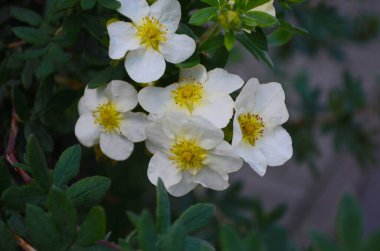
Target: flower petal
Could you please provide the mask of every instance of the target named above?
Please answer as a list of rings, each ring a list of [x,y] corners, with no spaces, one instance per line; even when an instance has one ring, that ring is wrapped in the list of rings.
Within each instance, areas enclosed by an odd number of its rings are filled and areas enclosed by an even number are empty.
[[[204,100],[202,105],[196,107],[193,111],[193,115],[197,115],[201,116],[205,118],[214,124],[217,128],[222,128],[226,127],[230,120],[233,115],[233,111],[234,103],[233,99],[228,95],[224,95],[222,96],[216,97],[210,100]]]
[[[293,153],[292,140],[290,136],[282,126],[278,126],[273,130],[269,132],[265,132],[263,136],[261,146],[261,150],[266,159],[269,166],[278,166],[283,164],[290,159]]]
[[[100,134],[101,132],[101,128],[95,123],[94,118],[91,113],[88,113],[81,115],[77,121],[75,127],[75,134],[78,139],[80,143],[88,147],[94,146],[98,143]]]
[[[100,136],[100,147],[103,153],[110,158],[114,160],[121,161],[127,159],[131,154],[134,148],[134,144],[132,142],[122,135],[121,135],[114,133],[102,133]]]
[[[170,149],[172,142],[175,139],[169,137],[165,134],[163,129],[162,120],[159,120],[154,123],[147,125],[145,130],[145,134],[147,138],[146,143],[146,145],[149,151],[150,151],[154,154],[157,150],[167,151]]]
[[[167,191],[172,195],[178,197],[182,196],[188,193],[192,190],[197,186],[197,184],[193,182],[193,180],[192,175],[186,172],[183,172],[181,181],[177,184],[167,188]]]
[[[174,33],[177,29],[181,18],[181,7],[178,1],[176,0],[156,0],[150,7],[150,14],[148,15],[155,17],[163,24],[167,26],[168,30],[170,33]]]
[[[238,121],[238,118],[240,114],[236,113],[235,114],[233,122],[233,130],[232,147],[233,147],[237,146],[242,140],[243,137],[240,125]]]
[[[248,163],[252,169],[256,171],[260,176],[264,176],[266,172],[267,166],[267,162],[265,157],[258,147],[254,147],[246,143],[240,142],[234,149],[237,154],[244,159],[244,161]]]
[[[229,173],[238,171],[241,167],[242,167],[243,163],[242,159],[234,152],[232,150],[231,146],[225,141],[224,141],[216,147],[215,150],[209,152],[205,164],[207,166],[218,173],[222,176],[225,177]]]
[[[88,108],[85,103],[84,97],[82,96],[79,101],[78,104],[78,114],[81,115],[86,114],[84,113],[89,113],[91,112]]]
[[[105,90],[105,94],[107,98],[113,102],[116,106],[119,112],[126,112],[133,109],[138,103],[137,96],[137,92],[135,88],[130,84],[127,82],[119,80],[112,80],[107,86]]]
[[[160,50],[162,53],[166,61],[167,61],[174,64],[180,63],[186,60],[187,59],[194,53],[196,45],[194,40],[188,36],[186,35],[180,34],[182,35],[174,34],[173,34],[168,36],[168,40],[160,45]]]
[[[229,94],[237,90],[243,86],[244,82],[242,78],[237,75],[228,73],[225,69],[217,68],[208,72],[208,78],[204,85],[206,90],[209,90],[210,92],[217,93]]]
[[[126,57],[125,63],[125,67],[130,77],[135,81],[141,83],[146,83],[158,80],[164,73],[166,66],[165,61],[162,55],[158,52],[150,48],[142,48],[129,52]]]
[[[135,23],[139,23],[143,17],[148,16],[149,12],[149,6],[146,0],[118,0],[121,4],[120,8],[117,11],[129,18]]]
[[[207,71],[205,67],[203,65],[199,64],[191,68],[181,68],[180,73],[180,81],[183,77],[184,78],[188,80],[191,78],[193,78],[197,81],[201,83],[204,83],[207,79]]]
[[[119,59],[124,57],[128,50],[134,50],[140,47],[140,41],[136,35],[137,29],[130,23],[119,21],[115,21],[117,22],[113,22],[107,26],[108,33],[110,38],[109,49],[109,57],[113,59]]]
[[[209,168],[205,167],[204,167],[195,175],[193,179],[195,183],[199,183],[200,184],[204,187],[220,191],[226,189],[229,185],[228,180],[228,176],[224,177],[217,172]]]
[[[83,98],[84,100],[84,105],[91,111],[92,111],[96,110],[97,106],[102,104],[108,102],[108,100],[104,94],[104,88],[102,87],[94,89],[89,89],[91,88],[86,87]]]
[[[275,17],[276,16],[276,12],[273,4],[274,0],[271,0],[263,4],[252,9],[251,11],[259,11],[264,12]]]
[[[130,141],[135,142],[140,142],[146,139],[145,133],[145,129],[149,122],[148,118],[147,120],[147,115],[141,112],[134,113],[132,112],[128,112],[124,115],[124,119],[121,123],[120,129],[123,135],[127,137]]]
[[[148,166],[147,174],[149,179],[152,184],[156,185],[159,177],[160,178],[161,178],[166,188],[167,188],[179,183],[181,179],[182,174],[180,169],[176,168],[173,162],[168,159],[167,156],[160,152],[158,152],[154,154],[154,155],[151,159]]]
[[[252,112],[255,108],[255,94],[260,85],[259,81],[255,78],[250,78],[252,79],[249,79],[240,92],[235,102],[235,109],[237,113],[239,113]]]
[[[150,113],[159,114],[165,113],[167,111],[172,99],[171,94],[171,90],[173,89],[174,85],[170,85],[170,86],[164,88],[160,87],[146,87],[139,91],[138,96],[138,100],[143,109]]]

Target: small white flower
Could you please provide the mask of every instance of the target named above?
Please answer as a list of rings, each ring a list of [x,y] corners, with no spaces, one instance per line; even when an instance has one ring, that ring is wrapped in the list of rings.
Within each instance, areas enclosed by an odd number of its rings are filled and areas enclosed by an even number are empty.
[[[273,4],[274,0],[271,0],[263,4],[252,9],[251,11],[259,11],[264,12],[275,17],[276,16],[276,12]]]
[[[149,6],[146,0],[117,0],[122,4],[118,11],[125,16],[131,19],[132,22],[128,22],[118,21],[110,23],[107,28],[110,37],[109,54],[110,58],[115,59],[120,59],[125,57],[125,67],[130,77],[137,82],[145,83],[157,80],[163,75],[166,67],[165,61],[176,64],[184,61],[194,53],[196,45],[194,40],[186,35],[175,34],[181,18],[181,8],[178,0],[158,0]]]
[[[124,160],[128,158],[132,152],[134,147],[133,142],[139,142],[146,139],[144,130],[148,120],[145,114],[140,112],[134,113],[130,111],[137,105],[137,93],[133,86],[126,82],[118,80],[113,80],[104,88],[91,89],[86,88],[83,97],[79,100],[78,108],[80,116],[75,126],[75,134],[81,144],[90,147],[100,143],[100,148],[103,153],[110,158],[116,160]]]
[[[192,68],[181,69],[179,82],[170,85],[166,87],[146,87],[139,92],[138,97],[139,103],[144,109],[152,114],[163,115],[167,112],[174,111],[180,112],[189,115],[199,115],[213,123],[216,127],[221,128],[225,127],[229,122],[233,114],[234,101],[229,94],[240,88],[245,83],[238,75],[231,74],[224,70],[219,68],[213,70],[207,73],[206,68],[200,64]]]
[[[235,115],[233,125],[233,135],[232,146],[238,155],[242,157],[261,177],[265,174],[267,166],[276,166],[281,165],[291,158],[293,152],[292,145],[292,141],[289,135],[280,125],[287,121],[289,116],[285,103],[285,95],[281,85],[277,83],[260,84],[257,79],[252,78],[245,85],[237,98],[235,105]]]
[[[202,117],[196,116],[189,117],[181,113],[171,112],[146,128],[147,141],[147,145],[154,155],[149,162],[148,171],[148,178],[156,186],[158,178],[161,178],[168,192],[174,196],[182,196],[189,192],[199,184],[204,187],[216,190],[221,190],[225,189],[229,186],[228,179],[228,173],[235,172],[241,168],[243,162],[232,150],[230,145],[223,140],[223,132]]]

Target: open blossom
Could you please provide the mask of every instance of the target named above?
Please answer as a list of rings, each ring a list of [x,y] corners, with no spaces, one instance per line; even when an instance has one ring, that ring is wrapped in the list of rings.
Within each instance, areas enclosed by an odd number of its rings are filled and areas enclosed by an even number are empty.
[[[171,112],[146,128],[147,144],[150,150],[154,154],[149,163],[148,170],[148,177],[151,182],[156,185],[160,177],[169,193],[175,196],[181,196],[189,192],[199,184],[204,187],[216,190],[221,190],[225,189],[229,186],[228,179],[228,173],[234,172],[240,169],[242,165],[242,161],[232,150],[230,145],[223,140],[223,132],[214,126],[204,118],[197,116],[190,117],[180,113]]]
[[[159,116],[171,111],[179,112],[188,115],[199,115],[213,123],[216,127],[221,128],[225,127],[229,122],[233,114],[234,101],[229,94],[242,87],[244,81],[237,75],[231,74],[224,70],[219,68],[207,72],[203,65],[198,65],[192,68],[181,69],[179,81],[166,87],[146,87],[139,92],[138,97],[139,103],[146,111]]]
[[[275,17],[276,16],[276,12],[273,4],[274,0],[271,0],[263,4],[252,9],[252,11],[259,11],[264,12]]]
[[[130,111],[137,105],[137,93],[133,86],[124,81],[114,80],[109,83],[105,88],[90,89],[86,87],[85,92],[78,105],[79,114],[80,116],[75,126],[75,135],[82,144],[89,147],[99,144],[102,152],[111,159],[118,160],[124,160],[129,157],[133,150],[134,146],[134,142],[139,142],[145,140],[145,127],[148,121],[145,113],[134,113]]]
[[[195,49],[195,41],[186,35],[175,34],[181,18],[181,8],[178,0],[157,0],[150,7],[145,0],[119,0],[121,7],[117,10],[123,15],[131,19],[132,22],[128,22],[118,21],[110,23],[107,28],[110,37],[109,54],[110,58],[115,59],[120,59],[125,57],[125,67],[130,77],[137,82],[145,83],[157,80],[163,75],[166,67],[165,61],[176,64],[184,61],[194,53]]]
[[[281,85],[277,83],[260,84],[257,79],[252,78],[246,84],[237,98],[235,106],[235,115],[233,125],[233,135],[232,146],[237,154],[241,157],[261,176],[265,174],[267,166],[276,166],[281,165],[291,158],[293,152],[292,145],[292,141],[289,135],[280,125],[288,120],[289,115],[285,103],[285,95]]]

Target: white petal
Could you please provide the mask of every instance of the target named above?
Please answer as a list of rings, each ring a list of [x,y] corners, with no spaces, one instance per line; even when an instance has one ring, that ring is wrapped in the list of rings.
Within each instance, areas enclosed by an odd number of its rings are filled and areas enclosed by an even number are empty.
[[[148,166],[147,174],[149,179],[152,184],[156,185],[159,177],[160,178],[161,178],[166,188],[167,188],[176,184],[180,182],[182,175],[181,170],[175,167],[174,163],[170,160],[167,157],[167,156],[160,152],[158,152],[154,154],[154,155],[151,159]]]
[[[180,79],[184,78],[188,80],[191,78],[193,78],[198,81],[198,82],[203,83],[207,80],[207,71],[205,67],[203,65],[199,64],[191,68],[181,68],[180,73]]]
[[[275,17],[276,16],[276,12],[273,4],[274,0],[270,0],[272,1],[267,2],[262,5],[256,7],[251,10],[252,11],[259,11],[266,12],[266,13]]]
[[[172,195],[178,197],[182,196],[188,193],[192,190],[197,186],[197,184],[193,182],[193,176],[186,172],[183,172],[181,181],[177,184],[167,188],[167,191]]]
[[[139,23],[143,17],[148,16],[149,10],[149,6],[146,0],[117,0],[121,3],[121,7],[117,11],[129,18],[135,23]]]
[[[244,161],[248,163],[252,169],[256,171],[260,176],[264,176],[266,172],[267,166],[267,162],[265,157],[258,147],[254,147],[250,145],[247,143],[240,142],[234,149],[238,155],[244,159]]]
[[[94,146],[98,143],[100,134],[101,132],[101,128],[95,123],[94,118],[91,113],[88,113],[81,115],[77,121],[75,127],[75,134],[78,139],[80,143],[88,147]]]
[[[235,110],[239,113],[252,112],[255,108],[255,95],[260,85],[259,81],[255,78],[250,78],[252,79],[249,79],[240,92],[235,102]]]
[[[134,144],[124,136],[114,133],[102,133],[100,136],[100,147],[102,152],[111,159],[119,161],[127,159],[131,154],[133,150],[134,146]]]
[[[216,190],[222,190],[226,189],[229,185],[228,180],[228,176],[224,177],[217,172],[209,168],[205,167],[204,166],[194,177],[194,182],[201,184],[204,187]]]
[[[119,59],[124,57],[127,51],[136,49],[140,47],[140,41],[136,35],[137,29],[130,23],[119,21],[115,21],[117,22],[113,22],[107,26],[108,33],[110,38],[109,49],[109,57],[113,59]]]
[[[84,103],[87,108],[92,111],[96,110],[97,106],[102,104],[108,102],[108,100],[104,94],[104,88],[102,87],[94,89],[89,89],[91,88],[86,87],[83,98],[84,99]]]
[[[105,90],[105,94],[109,100],[110,100],[117,106],[117,110],[120,112],[125,112],[133,109],[138,103],[137,96],[137,92],[133,86],[127,82],[119,80],[112,80],[107,86]]]
[[[157,121],[153,123],[148,125],[147,125],[145,130],[145,134],[147,138],[146,144],[148,148],[148,150],[152,152],[153,154],[158,150],[167,151],[169,150],[174,139],[169,137],[164,133],[162,125],[162,121]]]
[[[238,145],[242,140],[243,137],[240,125],[237,118],[240,114],[239,113],[235,113],[235,114],[233,122],[233,131],[232,146],[234,147]]]
[[[216,97],[212,100],[205,100],[201,105],[196,107],[193,111],[193,115],[199,115],[205,118],[214,124],[217,128],[223,128],[227,126],[233,114],[234,100],[228,95],[224,95],[222,96]]]
[[[125,63],[125,67],[130,77],[135,81],[141,83],[146,83],[158,80],[164,73],[166,66],[165,61],[162,55],[158,52],[150,48],[142,48],[129,52],[126,57]]]
[[[150,6],[150,14],[148,15],[155,17],[163,24],[167,26],[168,30],[170,33],[174,33],[177,29],[181,18],[181,7],[178,1],[176,0],[157,0],[154,4]]]
[[[279,126],[270,132],[264,133],[261,146],[261,150],[266,159],[269,166],[278,166],[283,164],[290,159],[293,153],[292,142],[291,138],[284,128]]]
[[[223,69],[219,68],[214,69],[209,72],[208,73],[208,78],[204,85],[206,89],[212,92],[217,93],[229,94],[237,90],[243,86],[244,82],[242,78],[237,75],[228,73],[228,72]]]
[[[161,44],[160,49],[166,61],[167,61],[174,64],[180,63],[186,60],[187,59],[194,53],[196,45],[194,40],[188,36],[186,35],[180,34],[182,35],[174,34],[173,34],[168,36],[168,40],[165,42]]]
[[[165,113],[168,109],[171,102],[172,97],[171,96],[171,90],[173,89],[174,85],[169,86],[164,88],[160,87],[146,87],[139,91],[138,96],[138,100],[143,109],[150,113],[159,114]]]
[[[87,106],[86,107],[85,101],[83,96],[82,96],[79,101],[78,104],[78,111],[79,115],[82,115],[86,113],[90,113],[91,112]]]
[[[243,163],[242,159],[234,152],[232,150],[231,146],[225,141],[224,141],[216,147],[215,150],[209,152],[205,164],[207,166],[218,173],[222,176],[225,177],[229,173],[238,171],[241,167],[242,167]]]
[[[127,112],[124,116],[123,120],[121,123],[120,129],[123,135],[127,137],[130,141],[135,142],[140,142],[146,139],[145,133],[145,129],[148,124],[150,123],[148,119],[147,120],[147,115],[141,112],[134,113],[132,112]]]

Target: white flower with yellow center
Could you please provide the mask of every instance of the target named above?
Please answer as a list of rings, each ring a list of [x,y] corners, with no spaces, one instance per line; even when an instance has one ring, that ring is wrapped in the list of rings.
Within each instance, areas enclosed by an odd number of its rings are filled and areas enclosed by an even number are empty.
[[[114,80],[109,83],[105,88],[90,89],[86,88],[83,97],[79,100],[78,108],[80,116],[75,126],[75,135],[82,144],[89,147],[99,144],[102,152],[111,159],[118,160],[124,160],[128,158],[132,152],[134,147],[134,142],[139,142],[146,139],[144,130],[148,122],[147,116],[143,113],[134,113],[130,111],[137,105],[137,93],[133,86],[124,81]]]
[[[181,69],[179,82],[170,85],[166,87],[146,87],[139,92],[138,99],[141,106],[150,113],[159,116],[171,111],[181,112],[187,115],[198,115],[203,117],[213,123],[216,127],[221,128],[225,127],[229,122],[233,114],[234,101],[229,94],[242,87],[244,81],[237,75],[231,74],[224,70],[219,68],[207,72],[204,66],[198,65],[192,68]]]
[[[119,0],[121,7],[117,10],[123,15],[131,19],[132,22],[128,22],[118,21],[110,23],[107,28],[110,37],[109,52],[110,59],[120,59],[125,57],[125,67],[130,77],[135,81],[141,83],[145,83],[157,80],[163,75],[166,67],[165,61],[176,64],[184,61],[194,53],[196,45],[194,40],[186,35],[175,34],[181,18],[181,8],[178,0],[157,0],[150,7],[145,0]]]
[[[236,100],[235,107],[235,115],[233,125],[233,135],[232,146],[236,153],[244,159],[259,175],[263,176],[266,172],[267,166],[276,166],[281,165],[291,158],[293,152],[292,145],[292,141],[289,134],[280,126],[288,120],[289,115],[285,103],[285,95],[281,85],[277,83],[260,84],[257,79],[252,78],[245,85]]]
[[[204,187],[216,190],[221,190],[225,189],[229,186],[228,179],[228,173],[234,172],[240,169],[243,163],[241,159],[232,151],[231,147],[227,142],[223,140],[223,132],[214,126],[208,121],[202,117],[196,116],[189,117],[181,113],[171,112],[146,128],[147,141],[146,142],[149,150],[154,154],[149,163],[148,170],[148,178],[156,186],[158,178],[161,178],[168,192],[174,196],[181,196],[189,192],[199,184]]]
[[[274,0],[271,0],[263,4],[252,9],[251,11],[257,11],[264,12],[275,17],[276,16],[276,12],[273,4],[274,2]]]

